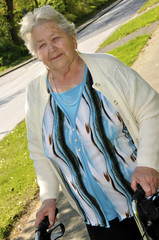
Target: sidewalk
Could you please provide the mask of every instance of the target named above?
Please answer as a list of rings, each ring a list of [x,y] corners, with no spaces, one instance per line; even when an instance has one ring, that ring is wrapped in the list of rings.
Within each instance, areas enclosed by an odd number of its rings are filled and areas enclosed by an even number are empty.
[[[59,239],[72,240],[89,240],[88,234],[85,225],[77,213],[72,208],[65,197],[64,196],[62,192],[60,190],[59,200],[57,204],[57,205],[59,212],[57,216],[58,218],[57,224],[58,223],[62,222],[64,224],[65,228],[65,232],[64,236]],[[9,240],[34,240],[35,238],[35,229],[34,225],[35,223],[36,213],[39,208],[41,204],[39,200],[38,202],[37,200],[35,208],[34,207],[33,212],[26,221],[21,226],[19,225],[16,226],[19,227],[23,229],[19,236],[16,239],[14,236],[9,238]]]
[[[148,44],[142,51],[139,55],[138,58],[132,66],[132,68],[136,70],[159,94],[159,24],[158,24],[155,29],[152,35],[150,41],[149,39]]]

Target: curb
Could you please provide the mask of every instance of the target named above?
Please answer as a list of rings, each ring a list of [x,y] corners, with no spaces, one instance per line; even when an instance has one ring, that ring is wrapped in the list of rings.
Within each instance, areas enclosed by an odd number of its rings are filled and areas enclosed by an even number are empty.
[[[78,27],[77,28],[77,33],[81,32],[81,31],[94,22],[101,17],[106,13],[112,9],[116,6],[121,2],[124,0],[118,0],[116,1],[108,7],[103,10],[90,20],[89,20],[85,23]]]
[[[36,60],[37,58],[34,57],[20,64],[5,71],[0,74],[0,78],[1,77],[19,68],[26,65],[27,64],[31,62]]]
[[[108,7],[103,10],[99,13],[93,18],[85,23],[78,27],[77,28],[77,33],[81,32],[81,31],[94,22],[106,13],[116,6],[121,2],[124,0],[118,0],[116,1]],[[29,60],[14,67],[5,71],[0,74],[0,77],[4,76],[13,71],[23,66],[24,66],[29,63],[38,59],[34,57]]]

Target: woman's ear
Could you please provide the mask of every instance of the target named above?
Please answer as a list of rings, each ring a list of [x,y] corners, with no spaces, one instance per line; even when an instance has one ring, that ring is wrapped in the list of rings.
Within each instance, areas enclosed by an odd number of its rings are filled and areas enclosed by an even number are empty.
[[[77,49],[77,43],[75,35],[73,33],[72,38],[74,45],[75,49]]]

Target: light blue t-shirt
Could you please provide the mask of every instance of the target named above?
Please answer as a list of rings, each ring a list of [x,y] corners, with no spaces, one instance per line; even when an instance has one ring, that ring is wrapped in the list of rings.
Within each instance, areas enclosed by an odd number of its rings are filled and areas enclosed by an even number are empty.
[[[71,118],[72,124],[74,121],[78,106],[80,102],[81,97],[83,90],[86,79],[87,73],[87,66],[85,66],[85,72],[83,82],[71,89],[65,92],[59,93],[53,92],[50,87],[47,77],[47,85],[51,93],[56,99],[57,103],[69,117],[70,120]]]

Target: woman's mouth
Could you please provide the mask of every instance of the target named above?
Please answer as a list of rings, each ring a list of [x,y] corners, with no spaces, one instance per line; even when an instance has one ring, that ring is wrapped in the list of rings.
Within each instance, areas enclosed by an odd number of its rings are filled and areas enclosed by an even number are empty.
[[[54,57],[51,57],[50,61],[51,60],[55,60],[61,57],[63,54],[59,54]]]

